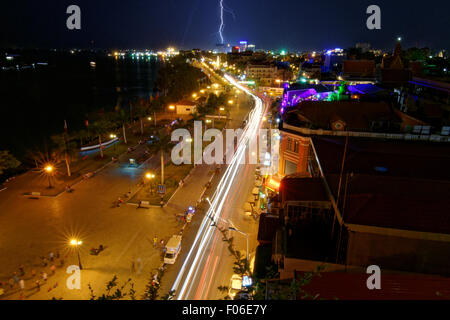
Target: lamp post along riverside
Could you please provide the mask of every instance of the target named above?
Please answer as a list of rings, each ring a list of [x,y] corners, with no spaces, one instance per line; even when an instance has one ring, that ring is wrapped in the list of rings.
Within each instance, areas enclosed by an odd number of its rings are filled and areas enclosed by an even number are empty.
[[[82,241],[74,239],[73,238],[70,242],[70,245],[75,247],[77,251],[78,261],[79,266],[80,270],[82,270],[82,266],[80,256],[79,248],[82,243]]]

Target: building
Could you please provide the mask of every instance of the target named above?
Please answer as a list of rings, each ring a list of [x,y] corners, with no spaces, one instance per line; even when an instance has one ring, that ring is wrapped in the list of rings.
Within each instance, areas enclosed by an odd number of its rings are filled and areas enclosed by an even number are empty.
[[[311,136],[317,135],[324,136],[343,136],[366,137],[376,139],[409,140],[442,141],[450,141],[450,136],[438,136],[429,134],[425,135],[421,133],[413,134],[409,133],[410,129],[417,126],[426,127],[425,123],[407,115],[393,108],[386,102],[331,101],[303,101],[293,109],[286,112],[280,130],[281,134],[279,175],[283,176],[295,173],[308,174],[313,175],[317,168],[312,168],[309,161],[314,155],[311,145]]]
[[[375,61],[371,60],[345,60],[343,63],[343,78],[346,80],[369,80],[373,81],[376,80],[375,67]]]
[[[258,81],[261,86],[279,86],[280,82],[290,81],[293,77],[292,71],[282,68],[278,68],[277,66],[269,64],[248,64],[246,70],[246,77],[250,80],[254,80]]]
[[[176,114],[179,115],[183,115],[192,114],[196,112],[197,108],[197,104],[198,103],[187,100],[184,100],[180,101],[175,104]]]
[[[370,43],[357,43],[356,46],[357,49],[361,49],[362,54],[363,53],[367,53],[366,52],[370,51],[371,47]]]

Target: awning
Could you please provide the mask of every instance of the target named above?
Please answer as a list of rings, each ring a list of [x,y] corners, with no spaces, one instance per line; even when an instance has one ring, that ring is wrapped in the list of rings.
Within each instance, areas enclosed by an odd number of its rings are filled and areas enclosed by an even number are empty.
[[[269,189],[273,191],[278,191],[280,186],[281,180],[278,178],[273,176],[266,178],[265,186]]]

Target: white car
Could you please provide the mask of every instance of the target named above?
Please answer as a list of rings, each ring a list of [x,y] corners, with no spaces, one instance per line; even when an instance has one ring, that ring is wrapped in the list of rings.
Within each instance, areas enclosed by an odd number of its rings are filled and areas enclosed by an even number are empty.
[[[242,277],[236,274],[233,274],[233,276],[231,278],[228,293],[229,298],[232,300],[233,300],[238,292],[242,290]]]

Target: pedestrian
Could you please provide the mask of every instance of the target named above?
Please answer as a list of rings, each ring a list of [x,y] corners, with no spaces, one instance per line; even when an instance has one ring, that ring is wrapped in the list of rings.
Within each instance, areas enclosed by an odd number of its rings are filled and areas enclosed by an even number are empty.
[[[45,281],[47,281],[47,273],[45,272],[41,272],[42,276],[42,279]]]
[[[161,240],[160,244],[161,248],[164,248],[164,240]]]
[[[20,276],[24,276],[25,274],[24,267],[22,264],[20,267],[19,265]]]
[[[53,276],[55,273],[56,267],[57,266],[53,265],[50,267],[50,269],[52,273]]]
[[[64,262],[65,262],[63,258],[61,258],[60,261],[60,266],[63,267],[64,266]]]
[[[23,291],[25,288],[25,283],[23,279],[22,278],[19,282],[20,289]]]
[[[153,240],[153,246],[156,247],[158,240],[159,239],[155,236]]]
[[[48,261],[46,257],[42,257],[43,262],[43,266],[46,267],[48,265]]]
[[[19,279],[16,272],[14,272],[13,277],[15,283],[18,283],[19,281]]]
[[[40,284],[39,280],[37,280],[35,281],[36,285],[37,291],[40,291]]]
[[[56,252],[56,258],[59,259],[60,258],[60,254],[59,250],[57,251]]]
[[[54,253],[52,251],[51,253],[50,251],[49,256],[50,261],[53,261],[54,257]]]
[[[140,275],[142,271],[143,265],[142,260],[139,256],[136,261],[137,263],[137,274],[139,274]]]

